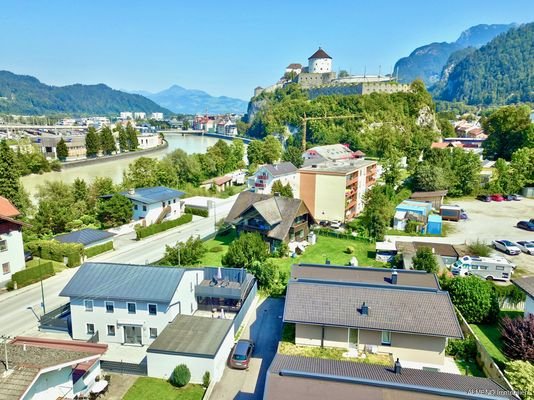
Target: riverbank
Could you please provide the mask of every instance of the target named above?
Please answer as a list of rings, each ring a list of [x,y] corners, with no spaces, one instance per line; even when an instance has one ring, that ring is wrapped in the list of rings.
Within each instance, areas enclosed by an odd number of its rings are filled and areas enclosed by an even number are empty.
[[[210,132],[188,131],[179,131],[181,132],[173,131],[163,131],[157,131],[166,135],[178,135],[185,136],[183,135],[203,136],[216,138],[231,141],[235,139],[239,139],[243,141],[244,144],[248,145],[254,139],[237,136],[233,136],[215,133]]]
[[[123,153],[119,153],[112,155],[98,157],[94,158],[90,158],[79,160],[68,161],[61,164],[63,169],[67,169],[75,167],[79,167],[85,165],[92,165],[111,161],[115,161],[118,159],[126,159],[130,158],[139,157],[146,154],[149,154],[160,151],[167,148],[169,146],[168,142],[164,140],[163,144],[157,146],[152,148],[139,150],[132,152]]]

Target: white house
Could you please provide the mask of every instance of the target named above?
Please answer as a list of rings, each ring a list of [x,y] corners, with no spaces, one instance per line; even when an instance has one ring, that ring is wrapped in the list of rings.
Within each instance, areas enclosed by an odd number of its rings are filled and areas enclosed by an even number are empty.
[[[164,114],[160,112],[154,112],[152,113],[151,114],[151,119],[153,119],[157,121],[162,121],[164,118]]]
[[[332,58],[323,50],[319,46],[319,48],[313,55],[308,58],[308,73],[328,73],[332,72]]]
[[[525,277],[511,280],[513,283],[525,292],[526,296],[525,304],[524,309],[524,317],[526,318],[530,315],[534,315],[534,276],[528,276],[530,277]]]
[[[31,400],[72,399],[78,396],[88,396],[93,385],[101,372],[100,365],[100,357],[107,349],[108,345],[72,341],[68,340],[56,340],[39,338],[15,337],[0,353],[0,398],[7,400]],[[9,370],[5,371],[8,364]]]
[[[185,193],[165,187],[159,186],[157,187],[141,188],[131,189],[121,194],[131,200],[133,208],[133,220],[144,220],[146,226],[168,220],[172,220],[180,217],[184,211],[184,204],[181,198]],[[103,198],[110,198],[112,195],[107,195]]]
[[[134,119],[138,120],[142,120],[146,119],[146,113],[144,112],[134,112]]]
[[[133,119],[133,113],[131,112],[120,112],[120,119],[122,120]]]
[[[145,134],[138,136],[138,138],[139,148],[144,149],[152,148],[162,144],[162,138],[157,134]]]
[[[297,168],[290,162],[284,162],[277,164],[266,164],[258,168],[254,175],[249,180],[249,186],[252,192],[263,194],[271,194],[274,181],[279,181],[284,185],[290,185],[294,194],[299,193],[299,178],[297,172]]]
[[[61,292],[59,296],[70,297],[72,337],[78,340],[87,340],[98,334],[99,342],[129,344],[150,345],[175,317],[180,314],[191,315],[197,310],[198,306],[195,294],[195,286],[202,282],[204,275],[204,269],[158,267],[154,266],[101,263],[84,263]]]
[[[20,214],[14,205],[7,199],[0,196],[0,264],[2,268],[0,276],[0,287],[5,286],[10,281],[13,274],[25,268],[25,260],[22,233],[22,229],[23,223],[13,218]]]

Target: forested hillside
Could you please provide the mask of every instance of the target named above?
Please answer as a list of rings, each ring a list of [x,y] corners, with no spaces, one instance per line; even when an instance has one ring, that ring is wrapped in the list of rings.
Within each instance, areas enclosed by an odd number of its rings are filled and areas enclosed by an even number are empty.
[[[92,85],[84,85],[78,84],[60,87],[45,85],[32,76],[17,75],[7,71],[0,71],[0,113],[29,115],[58,114],[85,115],[115,115],[122,111],[159,112],[170,114],[170,111],[160,106],[154,102],[140,95],[127,93],[112,89],[104,84]]]
[[[508,104],[523,102],[534,102],[534,22],[510,30],[506,33],[497,37],[486,45],[468,55],[456,65],[452,69],[445,82],[439,84],[442,88],[437,95],[439,99],[450,101],[458,101],[473,104],[487,105]]]

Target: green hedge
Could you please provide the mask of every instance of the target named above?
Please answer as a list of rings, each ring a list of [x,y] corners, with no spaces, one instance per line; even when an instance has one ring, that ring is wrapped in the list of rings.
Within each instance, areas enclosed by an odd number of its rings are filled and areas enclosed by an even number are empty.
[[[156,234],[175,227],[188,223],[192,221],[192,214],[183,214],[180,218],[173,220],[163,222],[158,224],[154,224],[147,227],[136,227],[136,232],[137,240]]]
[[[208,217],[209,215],[209,211],[205,209],[201,209],[190,207],[185,207],[185,213],[199,216],[204,217]]]
[[[84,252],[84,248],[83,245],[74,243],[63,243],[52,240],[36,240],[27,243],[26,248],[35,256],[45,259],[57,261],[63,263],[66,256],[67,260],[67,267],[75,267],[81,264]]]
[[[40,265],[22,270],[13,274],[11,280],[8,284],[8,289],[13,289],[14,283],[16,281],[18,288],[20,288],[39,281],[41,278],[45,279],[54,275],[55,275],[53,263],[49,261],[40,264]]]
[[[113,241],[109,241],[109,242],[99,245],[88,248],[85,249],[85,254],[88,258],[93,257],[104,252],[108,251],[113,250]]]

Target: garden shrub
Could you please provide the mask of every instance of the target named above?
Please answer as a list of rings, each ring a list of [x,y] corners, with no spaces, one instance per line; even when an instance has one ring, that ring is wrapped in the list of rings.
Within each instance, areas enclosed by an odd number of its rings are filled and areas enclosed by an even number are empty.
[[[83,245],[75,243],[63,243],[53,240],[37,240],[26,243],[26,248],[31,251],[32,255],[37,256],[44,259],[57,261],[63,263],[66,256],[67,261],[66,263],[68,267],[75,267],[81,264],[83,253],[84,255],[84,249]]]
[[[209,251],[214,253],[221,252],[224,250],[223,246],[217,245],[209,249]]]
[[[104,252],[108,251],[113,250],[113,241],[109,241],[109,242],[99,245],[95,246],[85,249],[85,254],[88,258],[93,257]]]
[[[534,364],[524,361],[514,361],[506,363],[505,372],[505,376],[516,391],[519,391],[523,400],[534,400]]]
[[[476,358],[477,352],[476,340],[473,336],[469,335],[464,339],[450,339],[447,344],[446,354],[451,356],[457,359],[467,360]]]
[[[452,279],[446,283],[446,290],[448,290],[453,303],[464,317],[468,323],[491,323],[495,321],[499,313],[499,306],[496,294],[491,283],[483,280],[476,276],[469,276],[467,277],[457,277]]]
[[[176,366],[171,376],[170,381],[172,385],[178,387],[182,387],[188,384],[191,378],[191,376],[189,368],[184,364],[179,364],[181,365]]]
[[[353,254],[355,250],[353,246],[347,246],[345,250],[345,253],[348,254]]]
[[[31,284],[47,278],[55,275],[53,264],[52,262],[44,262],[37,266],[25,269],[15,273],[12,275],[11,282],[8,283],[8,289],[14,289],[14,282],[16,282],[18,288],[20,288]]]
[[[204,217],[208,217],[209,215],[209,211],[205,209],[200,209],[192,207],[185,207],[185,213],[199,216]]]
[[[203,387],[207,388],[209,385],[211,380],[210,373],[209,371],[206,371],[203,376],[202,379],[203,384],[202,382]]]
[[[180,217],[176,219],[156,224],[149,225],[148,227],[142,227],[136,226],[135,230],[136,232],[137,240],[150,236],[181,225],[188,223],[192,221],[192,214],[185,214]]]
[[[506,315],[501,321],[501,330],[503,346],[503,352],[511,359],[534,362],[534,315],[529,315],[526,318],[520,317],[513,319]]]

